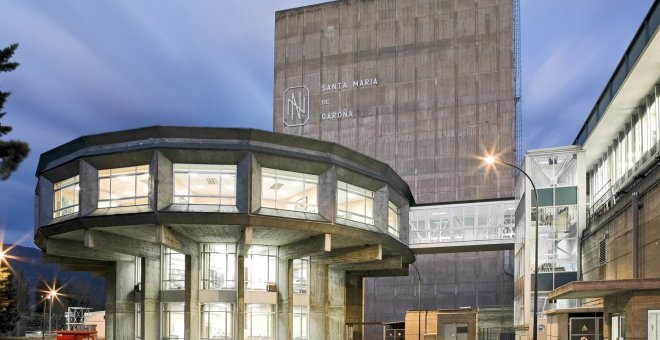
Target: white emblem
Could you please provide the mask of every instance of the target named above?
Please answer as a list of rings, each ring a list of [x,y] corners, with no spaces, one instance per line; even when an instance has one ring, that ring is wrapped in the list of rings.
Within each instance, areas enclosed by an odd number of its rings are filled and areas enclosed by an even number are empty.
[[[286,126],[301,126],[306,124],[309,119],[309,90],[304,86],[289,87],[284,91],[283,100],[283,121]]]

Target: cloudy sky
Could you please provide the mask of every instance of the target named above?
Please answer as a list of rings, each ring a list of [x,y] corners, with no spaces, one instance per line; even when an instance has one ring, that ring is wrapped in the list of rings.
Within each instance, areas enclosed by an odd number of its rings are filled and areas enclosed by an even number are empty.
[[[272,112],[274,11],[319,2],[312,0],[197,0],[116,0],[80,1],[0,0],[0,48],[19,41],[20,46],[14,59],[22,64],[15,72],[0,75],[0,87],[11,92],[2,124],[15,127],[9,137],[28,141],[32,150],[31,155],[8,181],[0,182],[0,229],[6,241],[32,245],[33,208],[36,164],[41,153],[82,135],[152,125],[186,125],[250,127],[271,130]],[[613,71],[653,1],[646,0],[522,0],[523,144],[526,149],[570,144]]]

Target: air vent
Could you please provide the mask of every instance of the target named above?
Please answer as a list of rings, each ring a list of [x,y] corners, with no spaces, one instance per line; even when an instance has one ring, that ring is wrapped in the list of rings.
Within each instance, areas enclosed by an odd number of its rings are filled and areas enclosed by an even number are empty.
[[[277,292],[276,284],[271,282],[270,282],[268,283],[267,284],[267,291],[270,292]]]
[[[608,239],[604,238],[599,241],[599,266],[602,266],[606,264],[606,260],[607,244],[606,245],[607,240]]]
[[[269,188],[274,190],[278,190],[285,184],[280,183],[276,183],[274,184]]]
[[[213,177],[206,177],[206,180],[207,184],[212,185],[218,185],[218,181],[217,178]]]

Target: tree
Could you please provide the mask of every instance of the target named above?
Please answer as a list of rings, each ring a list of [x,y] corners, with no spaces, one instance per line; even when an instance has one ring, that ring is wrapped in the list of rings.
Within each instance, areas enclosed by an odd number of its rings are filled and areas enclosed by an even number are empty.
[[[0,180],[4,180],[8,179],[12,172],[16,170],[23,159],[25,159],[30,151],[28,145],[24,142],[13,140],[5,141],[0,139]],[[0,73],[5,72],[10,72],[16,69],[19,65],[19,63],[9,61],[11,60],[19,44],[13,44],[1,50],[0,51]],[[3,110],[5,104],[11,92],[4,92],[0,90],[0,120],[7,114]],[[4,136],[12,131],[12,127],[0,124],[0,137]]]
[[[4,333],[12,331],[18,318],[16,310],[16,295],[15,282],[13,278],[13,274],[6,265],[0,262],[0,333]]]

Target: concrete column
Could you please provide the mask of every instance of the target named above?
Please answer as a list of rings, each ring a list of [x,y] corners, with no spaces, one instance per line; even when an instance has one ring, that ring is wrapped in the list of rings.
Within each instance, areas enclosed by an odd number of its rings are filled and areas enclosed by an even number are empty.
[[[142,258],[142,276],[141,280],[144,299],[143,298],[142,316],[142,324],[143,334],[142,339],[156,339],[160,337],[160,303],[159,298],[160,292],[161,270],[160,258]]]
[[[399,208],[400,215],[399,220],[399,238],[403,243],[407,245],[409,244],[410,226],[410,206],[411,205],[407,204]]]
[[[96,209],[98,205],[99,189],[98,170],[91,165],[83,160],[80,161],[79,176],[80,191],[79,194],[79,212],[81,216],[87,215]]]
[[[374,220],[375,226],[385,233],[387,233],[388,225],[388,215],[389,195],[387,186],[385,186],[374,192]]]
[[[293,327],[292,323],[293,311],[293,282],[292,278],[293,274],[293,260],[284,258],[286,259],[278,259],[278,269],[277,292],[278,303],[277,308],[277,340],[287,340],[292,339],[292,333]]]
[[[309,317],[309,334],[314,336],[319,340],[323,340],[328,338],[326,313],[328,288],[328,265],[321,264],[310,260],[310,288]]]
[[[152,204],[152,208],[156,210],[161,210],[173,203],[173,195],[174,191],[173,184],[173,164],[166,156],[159,152],[155,152],[150,167],[150,190],[149,195],[152,197],[155,204]]]
[[[185,298],[184,321],[186,333],[184,338],[187,340],[195,340],[200,338],[200,321],[199,292],[200,286],[199,263],[199,255],[185,255]]]
[[[258,211],[261,207],[261,166],[258,162],[254,156],[250,155],[251,162],[250,163],[250,186],[249,188],[251,193],[250,208],[250,212],[254,213],[254,212]]]
[[[240,340],[244,340],[245,318],[245,257],[238,255],[237,258],[237,284],[236,282],[237,300],[236,305],[237,315],[236,330],[235,329],[236,339]]]
[[[116,273],[114,263],[108,267],[105,274],[106,286],[105,285],[106,290],[105,294],[106,298],[105,309],[105,337],[107,340],[111,340],[115,338],[114,335],[115,314],[116,308],[115,309],[116,287]]]
[[[35,218],[35,233],[39,227],[48,224],[53,217],[54,193],[53,183],[41,175],[38,180],[38,196],[37,210],[35,210],[36,217]]]
[[[115,300],[114,339],[135,339],[135,299],[134,295],[135,273],[135,261],[117,261],[115,264]]]
[[[356,323],[363,322],[363,278],[359,275],[356,274],[346,275],[346,323]],[[353,326],[353,340],[361,340],[363,337],[363,326]]]
[[[319,200],[318,202],[319,206],[319,215],[330,221],[334,222],[336,217],[337,191],[337,177],[336,168],[333,166],[319,176],[318,194]]]
[[[247,213],[249,210],[251,195],[250,197],[251,179],[251,162],[253,157],[249,154],[239,161],[237,165],[236,184],[236,205],[239,212],[243,213]]]
[[[341,270],[334,270],[330,269],[328,272],[328,281],[327,285],[328,291],[327,296],[328,298],[326,310],[326,318],[327,318],[325,334],[327,334],[326,340],[344,340],[346,307],[345,299],[346,295],[346,278],[345,271]]]

